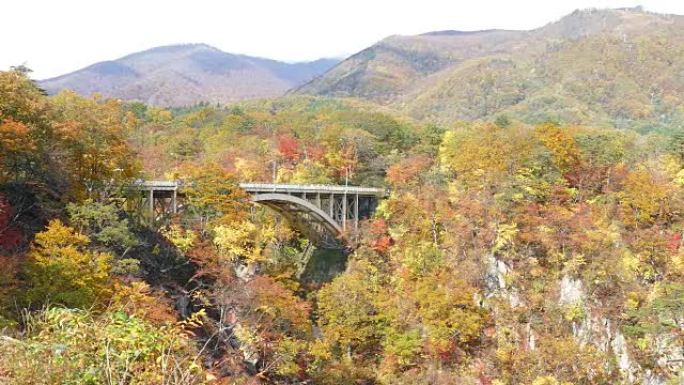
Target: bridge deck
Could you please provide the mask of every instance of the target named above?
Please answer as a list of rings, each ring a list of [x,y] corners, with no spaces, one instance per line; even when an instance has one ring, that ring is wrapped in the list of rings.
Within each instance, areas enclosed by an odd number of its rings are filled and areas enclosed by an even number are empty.
[[[380,188],[334,185],[312,184],[280,184],[258,183],[240,183],[239,186],[247,192],[256,193],[263,193],[268,192],[272,193],[299,194],[303,193],[340,194],[345,194],[365,196],[372,196],[383,197],[387,195],[387,190]],[[169,191],[179,190],[183,185],[179,182],[173,181],[138,181],[134,185],[142,190]]]
[[[133,183],[133,187],[138,188],[142,190],[152,190],[167,191],[171,191],[179,189],[183,185],[179,182],[175,181],[143,181],[139,180]]]
[[[378,188],[351,186],[332,185],[312,184],[278,184],[256,183],[239,183],[241,188],[248,192],[260,193],[264,192],[279,193],[306,193],[337,194],[351,194],[365,196],[376,196],[381,197],[387,194],[385,189]]]

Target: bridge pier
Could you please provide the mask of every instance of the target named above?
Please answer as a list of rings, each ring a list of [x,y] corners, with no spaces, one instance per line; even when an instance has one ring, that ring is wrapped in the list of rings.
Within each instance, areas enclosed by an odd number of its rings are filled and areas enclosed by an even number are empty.
[[[335,202],[333,193],[331,193],[329,197],[329,216],[332,218],[334,218],[334,202]]]
[[[177,214],[178,210],[177,199],[178,193],[177,189],[175,189],[173,190],[172,199],[172,212],[173,214]]]
[[[155,209],[154,200],[154,189],[150,189],[148,195],[148,199],[149,217],[153,222],[154,218],[154,207]]]
[[[343,231],[346,231],[346,224],[348,213],[347,208],[347,204],[348,198],[347,200],[347,195],[346,192],[343,196],[342,203],[342,227]]]
[[[359,195],[355,193],[354,213],[354,228],[355,232],[358,232],[359,218]]]
[[[141,192],[141,201],[140,208],[143,209],[141,213],[144,219],[151,225],[153,224],[162,216],[169,213],[174,214],[178,213],[179,205],[178,201],[180,184],[173,181],[150,181],[136,184],[136,188]]]

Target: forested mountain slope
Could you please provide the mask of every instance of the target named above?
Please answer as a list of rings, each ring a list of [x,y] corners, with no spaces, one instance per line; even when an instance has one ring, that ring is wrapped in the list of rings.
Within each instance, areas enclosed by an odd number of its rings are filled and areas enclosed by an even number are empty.
[[[254,385],[258,384],[375,385],[676,385],[684,379],[684,131],[677,125],[681,80],[670,75],[682,64],[675,60],[681,19],[629,10],[579,12],[537,31],[438,32],[414,38],[393,37],[389,48],[376,47],[331,70],[332,74],[363,67],[345,87],[363,92],[362,98],[293,95],[221,105],[207,104],[170,108],[101,97],[87,99],[67,90],[47,97],[22,66],[0,75],[0,384],[27,385],[79,384]],[[283,215],[251,203],[238,182],[272,182],[325,183],[388,187],[390,192],[356,234],[349,234],[350,249],[338,254],[342,269],[331,269],[326,255],[311,265],[316,249]],[[151,220],[139,209],[141,194],[130,186],[140,178],[184,181],[181,211]],[[416,109],[422,95],[430,95],[440,108],[421,116]],[[658,85],[647,102],[618,96],[631,92],[641,96],[645,84]],[[497,80],[501,73],[521,77],[522,99],[515,103],[519,83]],[[389,98],[366,87],[368,77],[382,82]],[[650,106],[639,120],[631,116],[634,102]],[[397,62],[391,72],[372,56]],[[613,103],[625,103],[624,116],[611,111]],[[105,71],[126,78],[127,70],[115,67]],[[610,61],[617,51],[636,59]],[[574,123],[528,123],[549,119]],[[336,274],[309,275],[315,268]],[[451,75],[470,80],[449,84]],[[639,73],[659,64],[659,72]],[[616,129],[613,124],[645,131]]]
[[[681,381],[684,296],[684,135],[642,135],[633,131],[548,124],[529,125],[512,120],[478,123],[453,123],[449,129],[392,116],[360,102],[312,97],[292,97],[243,103],[227,107],[209,106],[169,110],[136,103],[83,99],[69,92],[46,98],[19,72],[0,73],[0,161],[0,260],[5,268],[0,275],[0,383],[27,384],[131,378],[133,383],[324,384],[519,384],[532,385],[675,384]],[[308,281],[304,277],[311,249],[307,240],[278,215],[262,207],[250,207],[238,181],[272,181],[274,164],[278,183],[343,183],[348,174],[352,184],[388,186],[392,192],[362,229],[344,270],[330,281]],[[152,232],[120,198],[127,184],[138,177],[176,179],[188,182],[183,210]]]
[[[529,31],[436,32],[417,36],[393,36],[347,59],[322,76],[299,88],[298,93],[330,96],[359,97],[377,102],[407,113],[416,118],[443,123],[459,120],[470,120],[505,115],[530,123],[537,123],[550,120],[571,124],[589,124],[605,127],[632,128],[644,131],[655,129],[669,130],[683,123],[684,67],[684,16],[664,15],[645,12],[638,9],[580,10],[538,29]]]
[[[272,60],[226,53],[205,44],[191,44],[159,47],[132,54],[116,60],[97,63],[78,71],[40,82],[41,87],[52,93],[65,89],[70,89],[84,96],[99,93],[106,97],[141,101],[151,105],[172,106],[192,105],[200,102],[225,103],[246,99],[280,96],[289,89],[308,81],[325,71],[338,61],[333,59],[322,59],[317,61],[291,64]]]

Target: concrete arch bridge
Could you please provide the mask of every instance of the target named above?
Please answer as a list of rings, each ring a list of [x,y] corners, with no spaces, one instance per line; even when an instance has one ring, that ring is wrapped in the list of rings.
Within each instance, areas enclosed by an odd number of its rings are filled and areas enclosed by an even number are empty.
[[[279,213],[315,245],[320,248],[331,249],[341,249],[348,245],[353,236],[357,233],[360,220],[369,218],[375,210],[380,200],[387,196],[387,190],[381,188],[312,184],[308,185],[292,184],[241,183],[239,186],[249,194],[252,202],[269,208]],[[145,208],[148,218],[155,220],[166,214],[175,213],[182,209],[183,185],[173,181],[140,181],[134,186],[142,192],[143,201],[141,207]]]

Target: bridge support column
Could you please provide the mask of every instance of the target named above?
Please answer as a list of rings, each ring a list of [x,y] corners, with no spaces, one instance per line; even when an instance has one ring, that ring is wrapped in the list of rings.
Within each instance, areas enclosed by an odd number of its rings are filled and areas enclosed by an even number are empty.
[[[148,206],[150,218],[150,224],[154,223],[154,189],[150,189],[149,191],[148,200]]]
[[[334,214],[333,216],[334,210],[334,195],[332,192],[329,197],[329,216],[334,219]]]
[[[358,233],[359,219],[359,195],[355,193],[354,213],[354,228]]]
[[[177,214],[178,210],[177,203],[177,189],[175,189],[173,190],[172,201],[172,212],[173,214]]]
[[[347,213],[347,200],[348,200],[346,192],[343,196],[342,207],[342,229],[346,231]]]

